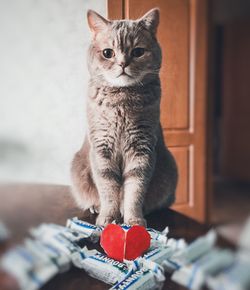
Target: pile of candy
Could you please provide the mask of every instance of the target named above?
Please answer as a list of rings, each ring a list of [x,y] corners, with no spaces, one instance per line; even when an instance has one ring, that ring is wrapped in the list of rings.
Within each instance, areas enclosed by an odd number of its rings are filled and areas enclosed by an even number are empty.
[[[66,272],[72,265],[83,270],[93,277],[111,285],[113,289],[160,289],[164,284],[166,272],[172,274],[171,279],[190,289],[199,289],[206,284],[209,289],[216,290],[223,289],[228,290],[247,289],[250,285],[250,249],[240,248],[235,254],[230,250],[225,250],[215,247],[216,233],[212,230],[188,245],[184,240],[168,239],[168,228],[161,232],[148,228],[147,230],[151,238],[150,248],[145,254],[131,261],[125,260],[121,262],[113,259],[95,249],[90,250],[86,245],[90,242],[95,243],[99,241],[103,228],[87,223],[76,218],[68,219],[65,227],[54,224],[43,224],[29,231],[33,238],[26,239],[23,244],[10,250],[1,257],[1,269],[15,277],[21,290],[35,290],[40,288],[54,276],[58,273]]]

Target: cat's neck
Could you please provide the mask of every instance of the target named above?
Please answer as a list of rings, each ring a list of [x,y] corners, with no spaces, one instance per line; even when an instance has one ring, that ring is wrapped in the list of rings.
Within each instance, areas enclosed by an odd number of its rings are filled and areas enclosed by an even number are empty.
[[[149,79],[145,79],[139,83],[131,84],[133,85],[123,86],[112,86],[111,84],[104,80],[103,79],[101,80],[97,78],[93,77],[90,78],[89,85],[98,89],[101,88],[111,92],[115,92],[144,91],[154,87],[159,87],[160,85],[160,80],[159,76],[153,76],[155,77]]]
[[[100,105],[114,108],[118,106],[123,106],[131,108],[140,109],[146,106],[155,102],[159,103],[161,95],[160,78],[153,78],[150,82],[145,83],[142,85],[137,84],[133,86],[121,87],[113,87],[106,83],[102,83],[98,82],[94,79],[90,80],[88,96],[91,101]]]

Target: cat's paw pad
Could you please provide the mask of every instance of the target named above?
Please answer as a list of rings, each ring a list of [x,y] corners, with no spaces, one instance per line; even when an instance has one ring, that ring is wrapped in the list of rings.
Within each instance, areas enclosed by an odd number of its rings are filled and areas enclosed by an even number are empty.
[[[135,218],[131,218],[124,220],[125,223],[131,225],[131,226],[134,225],[140,225],[146,227],[147,225],[147,223],[145,219],[144,218],[136,217]]]
[[[105,226],[113,222],[116,219],[112,216],[108,216],[100,215],[100,213],[96,220],[96,225],[101,226]]]

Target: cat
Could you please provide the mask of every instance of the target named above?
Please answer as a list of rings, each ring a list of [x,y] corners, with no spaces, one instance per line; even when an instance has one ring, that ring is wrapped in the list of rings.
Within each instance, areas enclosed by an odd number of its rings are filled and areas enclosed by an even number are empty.
[[[72,193],[79,207],[85,210],[89,209],[93,213],[98,213],[96,224],[104,226],[113,221],[123,219],[124,223],[132,225],[137,224],[146,226],[144,215],[160,207],[169,206],[174,202],[177,182],[177,167],[173,157],[165,145],[160,120],[160,104],[161,90],[159,74],[161,63],[161,49],[156,38],[156,34],[159,21],[159,9],[155,8],[151,10],[138,20],[108,20],[92,10],[88,10],[87,17],[89,26],[92,33],[92,40],[88,53],[88,66],[90,77],[88,92],[87,107],[88,128],[84,143],[80,151],[76,153],[72,163],[71,173],[72,177]]]

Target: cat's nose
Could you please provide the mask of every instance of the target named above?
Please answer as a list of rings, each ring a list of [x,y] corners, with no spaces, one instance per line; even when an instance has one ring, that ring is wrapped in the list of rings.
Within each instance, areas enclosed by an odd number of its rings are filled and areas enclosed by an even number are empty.
[[[124,69],[124,68],[128,66],[129,65],[125,62],[120,62],[119,65],[120,66]]]

